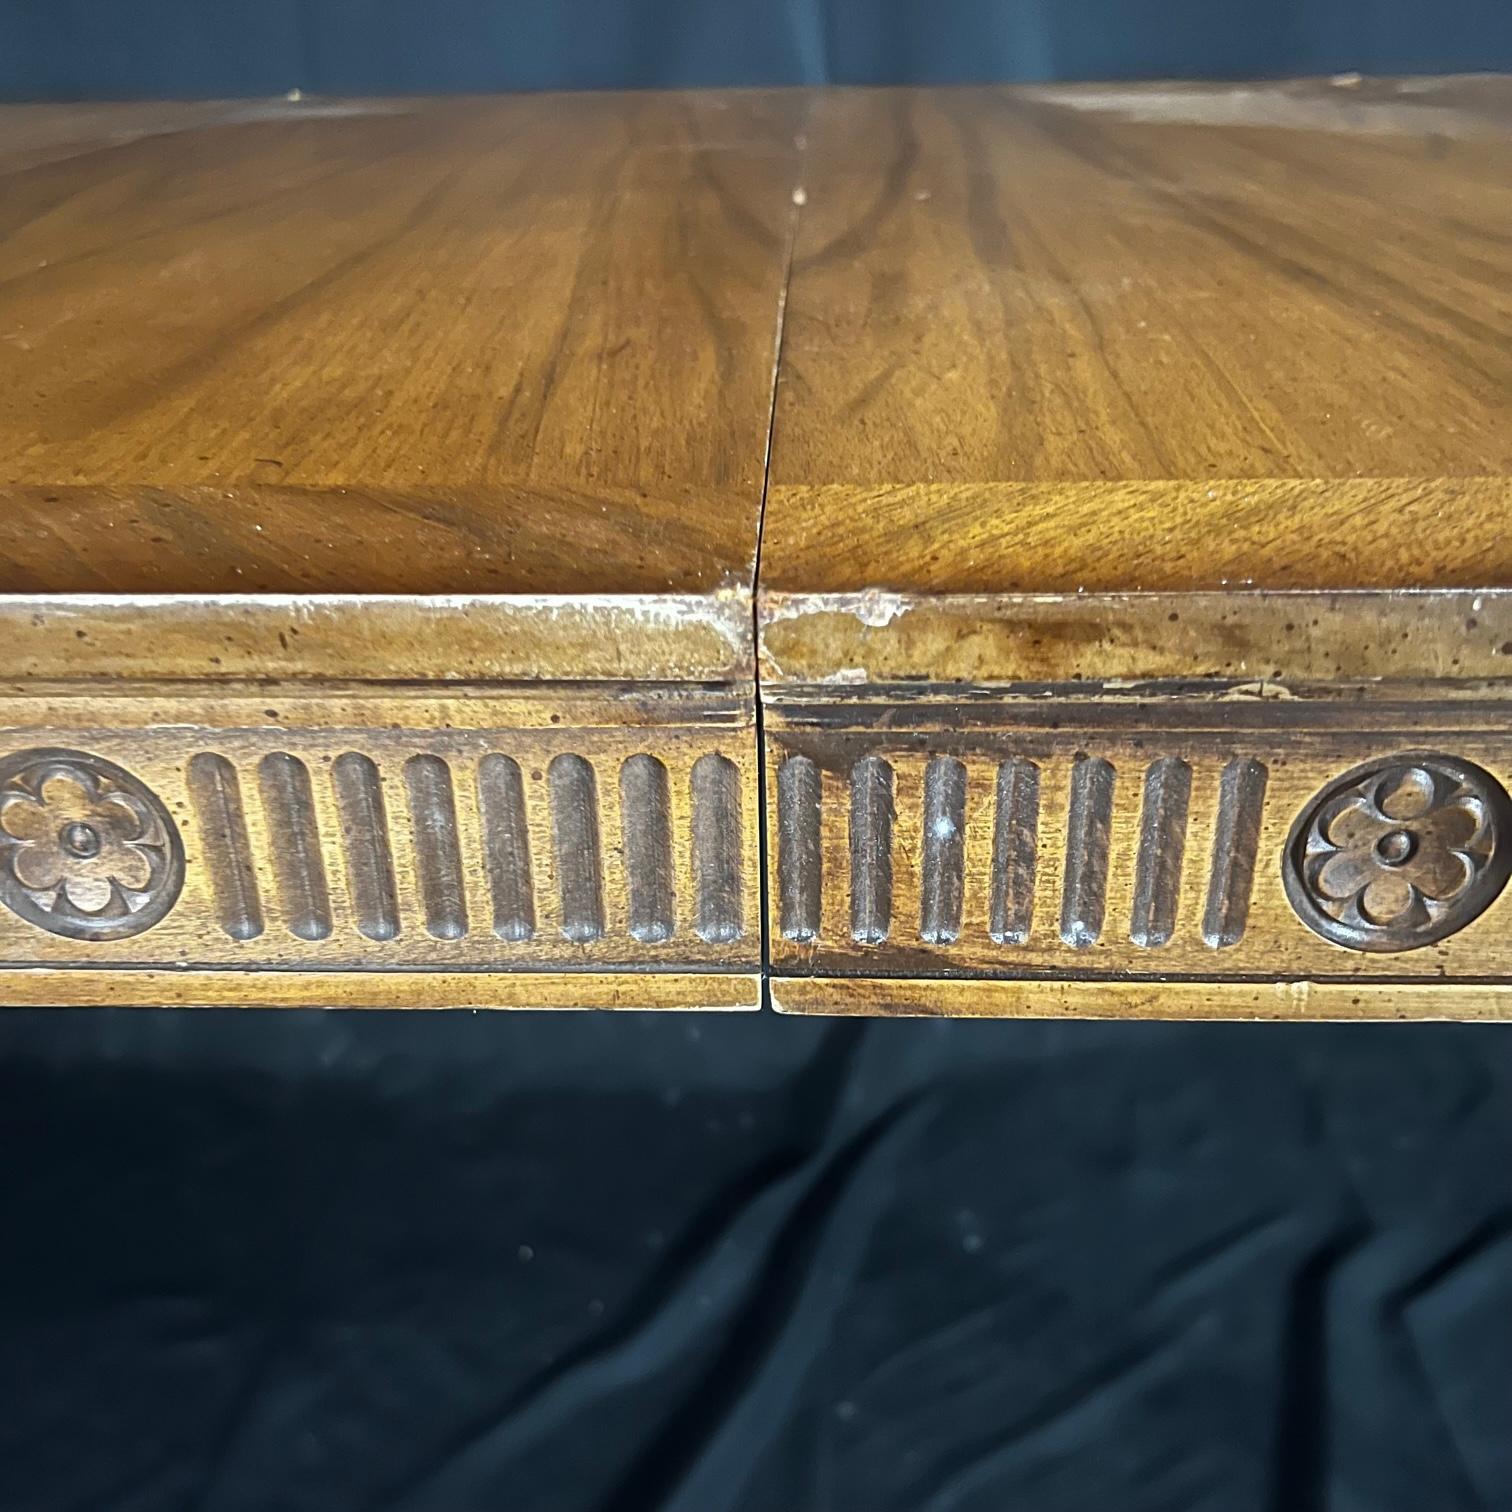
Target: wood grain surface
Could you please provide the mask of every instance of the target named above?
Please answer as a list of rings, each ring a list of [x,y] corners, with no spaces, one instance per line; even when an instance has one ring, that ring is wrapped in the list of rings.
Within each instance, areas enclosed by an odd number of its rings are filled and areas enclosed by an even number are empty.
[[[1512,83],[1467,79],[32,107],[0,108],[0,863],[0,1001],[417,1006],[736,1007],[770,998],[783,1011],[1382,1019],[1508,1017],[1512,622]]]
[[[1504,691],[1512,664],[1512,559],[1501,526],[1512,500],[1512,87],[1505,79],[854,92],[822,95],[812,109],[779,375],[759,593],[773,1004],[789,1012],[1301,1018],[1508,1017],[1512,960],[1504,950],[1512,733]]]
[[[5,107],[0,122],[0,589],[54,592],[645,592],[750,586],[769,425],[777,319],[787,260],[799,98],[751,94],[244,103],[238,106]]]
[[[763,586],[776,590],[1060,591],[1505,585],[1512,582],[1512,554],[1498,525],[1512,500],[1512,241],[1512,83],[1417,81],[1305,85],[840,91],[818,97],[807,126],[804,196],[788,297],[763,556]]]

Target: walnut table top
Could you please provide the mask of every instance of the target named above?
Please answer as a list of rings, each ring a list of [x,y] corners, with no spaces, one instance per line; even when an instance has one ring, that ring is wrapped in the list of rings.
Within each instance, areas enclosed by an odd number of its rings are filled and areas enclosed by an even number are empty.
[[[0,626],[9,648],[0,715],[0,1001],[753,1008],[766,996],[785,1011],[1349,1017],[1500,1017],[1512,1010],[1504,885],[1512,868],[1512,545],[1512,83],[1477,77],[1409,80],[0,107]]]

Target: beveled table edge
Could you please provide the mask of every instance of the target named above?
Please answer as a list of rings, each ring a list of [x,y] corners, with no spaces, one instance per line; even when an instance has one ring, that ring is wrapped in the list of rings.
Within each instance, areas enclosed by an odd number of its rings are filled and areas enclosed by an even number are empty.
[[[11,1007],[104,1006],[499,1010],[536,1011],[593,1010],[753,1011],[761,1007],[762,977],[755,973],[684,972],[390,971],[204,971],[161,969],[61,968],[0,968],[0,1004]]]
[[[1322,983],[1305,980],[1279,980],[1268,984],[1219,981],[956,980],[935,978],[787,977],[773,975],[768,982],[773,1009],[787,1015],[1025,1019],[1186,1020],[1328,1022],[1512,1021],[1512,983]]]
[[[831,689],[890,683],[1064,686],[1165,681],[1280,685],[1304,682],[1512,679],[1512,588],[1295,590],[1236,589],[1170,592],[923,594],[876,588],[859,592],[817,594],[760,590],[757,601],[759,675],[763,688],[786,690],[803,685]]]
[[[750,681],[754,673],[751,594],[739,586],[704,594],[499,595],[0,595],[0,643],[6,646],[5,675],[10,681],[94,678],[157,680],[305,679],[350,682]]]

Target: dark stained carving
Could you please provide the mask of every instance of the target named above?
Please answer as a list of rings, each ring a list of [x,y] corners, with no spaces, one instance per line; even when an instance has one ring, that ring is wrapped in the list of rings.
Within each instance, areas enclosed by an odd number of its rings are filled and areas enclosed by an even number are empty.
[[[1491,692],[1418,709],[1397,690],[1377,689],[1355,701],[1181,695],[1150,705],[1141,690],[1079,695],[1060,706],[1037,689],[996,698],[985,688],[963,697],[868,688],[817,692],[769,707],[763,733],[775,798],[768,820],[775,875],[769,961],[774,982],[925,982],[943,984],[873,1009],[858,986],[835,1012],[1061,1012],[1081,996],[1002,988],[952,1008],[953,983],[1146,983],[1147,993],[1121,999],[1117,1012],[1162,1016],[1164,982],[1247,984],[1246,1015],[1319,1017],[1335,983],[1508,981],[1512,945],[1495,912],[1444,943],[1512,884],[1512,778],[1504,772],[1507,713]],[[1403,950],[1437,941],[1385,970],[1353,951]],[[776,993],[782,1011],[806,1011],[822,997]],[[1326,1007],[1377,1014],[1368,993]],[[1424,753],[1455,729],[1454,757]],[[1410,1018],[1429,1010],[1404,997],[1390,1014]],[[1286,897],[1275,870],[1286,855]],[[1506,1016],[1501,1000],[1485,1016]]]
[[[626,886],[628,899],[628,928],[632,937],[647,944],[670,939],[675,929],[669,780],[665,765],[654,756],[640,752],[624,760],[619,773]]]
[[[217,920],[223,931],[234,939],[249,940],[261,935],[265,926],[237,768],[228,758],[216,752],[201,752],[192,757],[186,769],[186,784],[198,818],[201,856],[209,875]]]
[[[744,932],[742,859],[743,835],[740,797],[740,773],[734,762],[719,752],[710,752],[697,759],[691,771],[692,811],[692,863],[696,901],[696,933],[707,942],[728,944],[738,940]]]
[[[536,925],[533,873],[522,774],[518,763],[510,756],[490,752],[478,763],[477,784],[485,863],[493,902],[493,932],[502,940],[521,943],[534,937]]]
[[[278,893],[286,925],[293,935],[311,942],[327,938],[332,932],[330,901],[310,777],[305,763],[289,753],[278,751],[265,755],[259,764],[259,778]]]
[[[878,944],[888,939],[892,912],[892,833],[894,814],[894,775],[891,765],[881,757],[867,756],[853,765],[850,776],[850,819],[849,846],[851,877],[850,909],[852,937],[859,943]]]
[[[342,824],[348,885],[357,930],[369,939],[390,941],[400,933],[400,920],[385,801],[379,768],[368,755],[347,751],[336,758],[332,767],[332,783]]]
[[[964,886],[964,841],[967,776],[965,764],[951,756],[932,757],[925,771],[924,787],[920,909],[920,936],[930,944],[952,944],[960,935]]]
[[[81,941],[108,941],[139,934],[161,921],[173,907],[183,886],[184,860],[181,838],[167,810],[155,794],[126,770],[98,756],[70,750],[24,750],[0,761],[0,901],[25,921],[54,934]]]
[[[1032,930],[1037,862],[1040,777],[1039,768],[1026,758],[1014,757],[1001,763],[997,769],[989,931],[992,939],[999,944],[1024,944]]]
[[[818,767],[808,756],[792,755],[783,759],[777,771],[778,807],[778,885],[781,933],[788,939],[800,943],[812,942],[819,933],[822,875],[821,820],[821,785]]]
[[[1325,787],[1296,820],[1286,846],[1283,877],[1288,898],[1304,923],[1328,940],[1361,951],[1402,952],[1431,944],[1470,924],[1500,894],[1512,870],[1512,801],[1493,776],[1470,762],[1436,754],[1408,753],[1356,767]]]
[[[1192,777],[1190,765],[1178,757],[1162,757],[1149,764],[1145,778],[1139,848],[1136,864],[1130,938],[1135,945],[1151,949],[1169,943],[1175,931]]]
[[[561,914],[561,932],[572,943],[585,944],[598,939],[605,933],[601,849],[597,802],[597,784],[593,766],[581,755],[564,753],[554,757],[547,767]]]
[[[1115,768],[1104,758],[1081,756],[1073,763],[1067,824],[1066,851],[1060,930],[1062,941],[1075,948],[1088,948],[1100,938],[1104,919],[1115,778]]]
[[[30,712],[14,726],[38,732],[0,748],[0,945],[10,969],[273,973],[491,973],[756,971],[762,932],[755,773],[722,706],[707,725],[647,722],[614,730],[615,704],[582,723],[516,721],[517,696],[501,695],[500,717],[433,730],[422,720],[365,726],[344,699],[308,719],[262,693],[240,706],[152,704],[153,726],[70,737]],[[346,989],[306,983],[294,993],[283,976],[267,990],[313,1004],[341,1002]],[[722,1007],[719,989],[707,999],[684,987],[696,1004]],[[567,701],[556,713],[574,721],[583,710]]]
[[[1235,945],[1242,939],[1247,923],[1268,775],[1267,767],[1256,759],[1238,758],[1229,762],[1221,775],[1210,876],[1202,930],[1205,943],[1214,949]]]
[[[453,940],[464,938],[469,929],[454,792],[450,769],[445,759],[432,753],[410,757],[404,768],[413,828],[417,884],[424,911],[426,931],[436,939]]]

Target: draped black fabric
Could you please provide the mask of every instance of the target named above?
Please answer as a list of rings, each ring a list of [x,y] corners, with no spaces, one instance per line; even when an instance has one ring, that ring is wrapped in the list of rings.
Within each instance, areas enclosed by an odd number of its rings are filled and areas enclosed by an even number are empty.
[[[234,1013],[115,1010],[0,1014],[0,1507],[12,1512],[99,1508],[115,1512],[578,1512],[957,1512],[1211,1509],[1215,1512],[1452,1512],[1512,1508],[1512,1034],[1490,1026],[1214,1026],[783,1020],[769,1016]]]
[[[749,1016],[0,1012],[0,1512],[1173,1512],[1464,1512],[1512,1508],[1512,1033],[1474,1026],[1217,1026],[805,1021]],[[0,0],[0,96],[46,98],[636,86],[1438,71],[1512,66],[1512,7],[1503,0],[870,0],[425,0]]]
[[[950,0],[214,0],[0,0],[0,96],[15,98],[271,95],[297,88],[327,94],[521,89],[1170,77],[1246,77],[1310,74],[1474,71],[1512,67],[1512,6],[1505,0]]]

